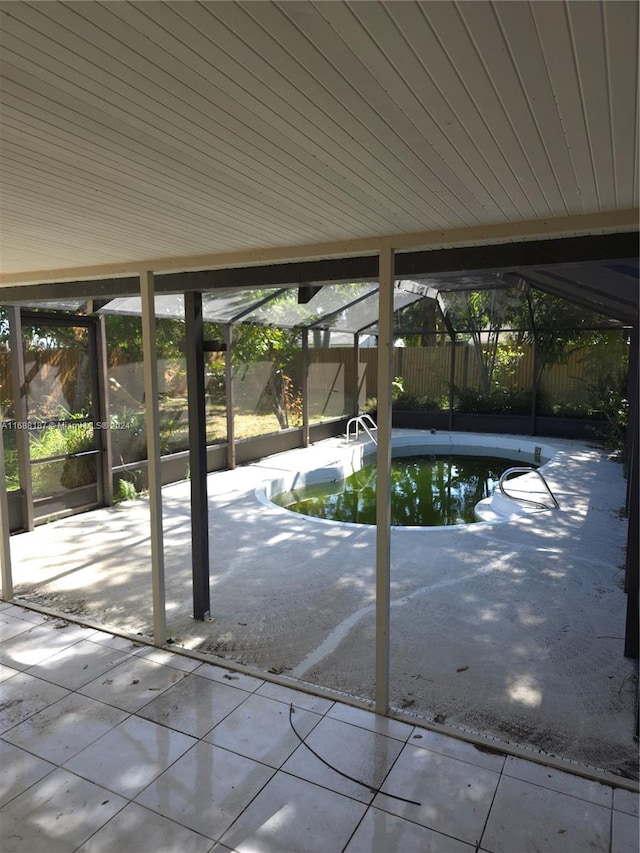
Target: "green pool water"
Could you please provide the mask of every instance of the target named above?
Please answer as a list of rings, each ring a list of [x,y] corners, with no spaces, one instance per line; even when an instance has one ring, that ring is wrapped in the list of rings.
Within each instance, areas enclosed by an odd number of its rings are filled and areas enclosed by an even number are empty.
[[[482,499],[491,495],[502,472],[515,463],[503,458],[482,456],[448,455],[399,457],[392,460],[391,477],[391,522],[393,526],[441,526],[475,523],[474,507]],[[274,497],[274,503],[304,515],[344,522],[375,524],[376,504],[376,465],[371,463],[342,481],[313,485]]]

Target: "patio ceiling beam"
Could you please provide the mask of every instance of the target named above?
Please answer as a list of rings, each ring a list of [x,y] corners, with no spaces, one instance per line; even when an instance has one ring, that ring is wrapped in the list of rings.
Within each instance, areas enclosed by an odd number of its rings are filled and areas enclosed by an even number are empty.
[[[380,249],[398,250],[437,250],[450,246],[484,247],[491,246],[499,249],[502,244],[517,251],[531,242],[544,242],[569,235],[591,235],[587,239],[596,241],[605,236],[621,236],[620,231],[638,230],[638,209],[629,209],[551,218],[489,224],[443,230],[425,231],[288,246],[275,246],[206,254],[149,258],[78,267],[5,273],[0,275],[0,285],[18,285],[78,279],[95,279],[140,274],[140,270],[151,270],[156,274],[231,267],[258,266],[306,260],[343,258],[374,254]]]
[[[562,237],[551,234],[545,239],[514,239],[508,242],[478,245],[460,245],[453,248],[432,247],[428,250],[406,251],[396,255],[396,275],[406,277],[413,277],[480,270],[517,270],[522,267],[594,261],[611,261],[638,257],[637,211],[632,230],[586,236]],[[253,288],[283,285],[296,286],[311,282],[371,280],[377,276],[377,255],[354,253],[353,257],[327,258],[320,260],[291,259],[284,263],[275,258],[266,257],[250,266],[206,263],[203,257],[199,270],[156,272],[156,292],[160,294],[231,287]],[[138,267],[134,272],[123,271],[118,277],[113,267],[77,271],[77,275],[62,275],[62,271],[43,272],[21,281],[13,281],[9,275],[0,277],[0,304],[58,299],[137,295],[137,279]],[[220,259],[227,256],[212,256]]]
[[[161,479],[161,457],[158,398],[157,353],[156,345],[154,276],[152,272],[147,271],[140,274],[140,292],[142,304],[142,327],[144,383],[147,444],[151,556],[153,618],[153,638],[156,645],[163,646],[166,642],[166,614]]]

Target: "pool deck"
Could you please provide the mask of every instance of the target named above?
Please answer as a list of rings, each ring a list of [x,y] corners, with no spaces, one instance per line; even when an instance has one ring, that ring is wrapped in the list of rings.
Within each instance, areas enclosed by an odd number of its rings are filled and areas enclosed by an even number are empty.
[[[622,655],[626,600],[622,587],[627,521],[621,517],[626,488],[620,465],[584,442],[545,440],[560,451],[544,472],[562,507],[506,522],[430,530],[392,530],[391,701],[398,712],[466,733],[560,757],[623,778],[637,778],[637,746],[632,739],[638,667]],[[375,528],[322,523],[261,502],[255,490],[299,470],[333,466],[345,451],[342,440],[335,439],[208,477],[211,551],[211,622],[199,623],[191,619],[191,575],[188,482],[163,488],[167,617],[172,643],[259,672],[366,700],[372,698],[374,678]],[[16,593],[37,605],[132,634],[151,635],[152,617],[147,501],[142,499],[38,527],[33,533],[11,537]]]

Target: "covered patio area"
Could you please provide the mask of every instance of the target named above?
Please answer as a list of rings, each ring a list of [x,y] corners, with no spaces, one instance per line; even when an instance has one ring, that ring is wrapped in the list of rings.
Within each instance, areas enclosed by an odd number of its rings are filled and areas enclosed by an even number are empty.
[[[139,825],[154,826],[145,840],[204,851],[366,853],[558,851],[630,851],[637,820],[640,338],[638,120],[639,6],[622,0],[535,2],[143,2],[67,3],[7,2],[0,8],[1,100],[0,330],[8,367],[2,378],[3,429],[0,444],[0,612],[9,633],[1,675],[11,696],[0,740],[13,768],[29,767],[23,791],[0,808],[16,852],[32,853],[27,827],[49,825],[50,807],[65,784],[75,806],[44,839],[45,850],[107,850],[115,838],[139,850]],[[523,381],[510,390],[527,400],[521,432],[558,439],[560,463],[549,470],[560,510],[433,534],[396,531],[390,524],[391,453],[394,424],[395,343],[403,306],[425,296],[441,311],[415,312],[407,331],[425,341],[448,339],[443,382],[450,390],[437,430],[467,430],[453,393],[472,401],[496,389],[491,377],[475,389],[469,366],[473,340],[496,365],[499,333],[485,311],[476,327],[454,327],[446,300],[498,303],[507,290],[521,300],[504,348],[522,354],[530,329],[546,335],[547,353],[558,343],[545,304],[568,303],[599,319],[583,325],[605,338],[610,321],[628,369],[615,401],[625,440],[626,470],[583,436],[544,431],[536,382],[546,362],[537,340]],[[366,289],[371,315],[344,330],[374,335],[378,484],[375,527],[329,528],[263,504],[254,492],[278,470],[297,468],[306,452],[328,465],[340,450],[345,420],[361,411],[357,356],[350,357],[350,399],[318,425],[301,397],[300,426],[275,432],[278,456],[260,438],[251,449],[234,435],[232,325],[276,289],[293,308],[304,374],[311,340],[333,333]],[[353,760],[374,771],[370,799],[338,785],[286,755],[245,754],[235,737],[218,746],[216,730],[256,690],[261,699],[296,701],[326,732],[334,754],[358,739]],[[135,422],[131,428],[143,445],[144,496],[114,505],[111,437],[121,425],[109,410],[104,307],[131,296],[138,302]],[[36,460],[29,435],[37,373],[24,370],[25,326],[45,345],[57,321],[82,362],[95,366],[67,384],[79,401],[54,435],[80,425],[92,445],[45,447]],[[158,354],[165,297],[184,315],[184,446],[166,463],[164,373]],[[92,678],[60,682],[50,649],[68,653],[67,630],[99,661],[124,642],[127,657]],[[193,821],[176,804],[177,792],[213,789],[227,765],[238,789],[208,822]],[[207,434],[207,357],[219,353],[217,387],[225,390],[226,436],[213,447]],[[153,657],[165,698],[144,717],[132,637]],[[71,727],[78,717],[90,722],[84,748],[68,756],[69,737],[28,753],[31,727]],[[58,495],[31,487],[47,466],[58,473],[67,510],[92,509],[39,525],[35,504],[42,499],[55,511]],[[103,788],[100,772],[112,743],[134,745],[124,779]],[[207,301],[215,292],[229,303],[220,339],[205,335]],[[448,794],[416,812],[417,795],[405,772]],[[91,454],[92,482],[65,486],[67,462],[85,466]],[[392,809],[377,786],[395,777],[407,810]],[[315,316],[314,306],[345,287],[359,295]],[[252,686],[248,696],[206,688],[207,668],[225,686]],[[447,784],[439,752],[413,748],[412,739],[439,745],[447,737]],[[266,728],[285,711],[259,701],[257,717]],[[536,817],[504,823],[532,793]],[[311,821],[313,839],[284,831],[293,818]],[[15,455],[9,491],[4,449]],[[201,675],[179,676],[196,659]],[[109,817],[91,817],[111,799]],[[149,738],[152,761],[139,756]],[[480,755],[481,780],[470,774]],[[550,407],[568,402],[559,390]]]

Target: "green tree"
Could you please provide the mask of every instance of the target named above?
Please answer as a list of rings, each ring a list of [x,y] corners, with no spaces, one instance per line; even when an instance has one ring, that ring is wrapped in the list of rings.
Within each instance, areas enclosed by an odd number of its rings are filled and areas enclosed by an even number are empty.
[[[109,358],[112,363],[124,362],[129,363],[143,361],[142,319],[139,315],[107,314],[105,316],[105,326]],[[183,320],[156,318],[155,334],[157,353],[158,358],[169,359],[183,359],[183,343],[185,336],[185,329]]]
[[[496,386],[500,378],[500,373],[511,369],[513,360],[518,358],[520,353],[514,345],[517,339],[513,337],[505,343],[504,330],[516,327],[516,321],[521,310],[521,299],[509,288],[495,288],[487,290],[453,292],[447,294],[448,314],[449,320],[461,339],[468,338],[473,345],[473,353],[478,371],[481,392],[488,396]]]
[[[297,395],[295,391],[300,364],[300,334],[297,330],[244,324],[234,327],[232,354],[233,366],[248,365],[258,362],[270,362],[270,368],[263,394],[266,403],[277,419],[281,429],[288,428]]]

